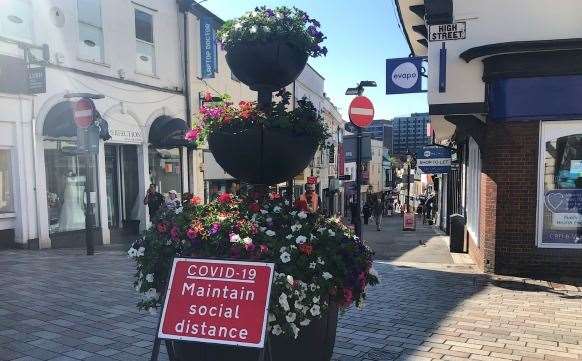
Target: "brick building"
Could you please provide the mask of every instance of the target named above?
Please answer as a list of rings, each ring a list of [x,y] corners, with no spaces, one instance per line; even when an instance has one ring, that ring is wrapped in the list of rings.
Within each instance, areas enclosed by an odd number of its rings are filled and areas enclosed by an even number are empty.
[[[582,276],[582,120],[582,35],[578,15],[582,9],[582,3],[575,0],[565,0],[558,3],[549,0],[508,2],[500,0],[481,2],[457,0],[394,0],[412,54],[428,58],[428,93],[430,118],[437,142],[454,148],[452,170],[441,177],[440,187],[441,195],[440,209],[445,230],[454,229],[448,218],[455,213],[462,215],[461,236],[465,249],[485,272],[531,276]],[[437,25],[454,23],[467,32],[451,37],[439,33]]]

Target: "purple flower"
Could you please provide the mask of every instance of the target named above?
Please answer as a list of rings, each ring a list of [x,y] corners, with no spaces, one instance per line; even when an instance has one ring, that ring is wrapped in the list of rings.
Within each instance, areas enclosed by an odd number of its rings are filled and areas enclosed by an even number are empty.
[[[310,35],[314,37],[315,37],[318,32],[315,26],[311,25],[310,25],[307,30],[309,34]]]
[[[219,223],[213,223],[211,228],[209,232],[210,235],[214,235],[219,232],[219,231],[221,227]]]
[[[272,17],[276,15],[275,14],[274,11],[270,9],[266,9],[265,12],[265,13],[268,17]]]
[[[310,21],[315,27],[319,27],[322,25],[315,19],[311,19]]]

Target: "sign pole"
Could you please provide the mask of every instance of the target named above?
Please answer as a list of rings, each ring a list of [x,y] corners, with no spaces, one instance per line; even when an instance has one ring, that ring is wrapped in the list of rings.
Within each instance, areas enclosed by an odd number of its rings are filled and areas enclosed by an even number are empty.
[[[93,174],[91,165],[92,165],[94,156],[91,152],[87,151],[85,153],[85,189],[86,199],[85,222],[85,231],[86,251],[87,255],[94,255],[94,246],[95,242],[94,237],[95,219],[95,215],[91,198],[91,191],[93,188]]]
[[[357,134],[356,157],[356,205],[357,209],[355,222],[355,226],[356,234],[360,240],[362,238],[363,233],[362,228],[361,209],[362,203],[361,195],[362,173],[362,138],[363,136],[361,127],[357,127]]]

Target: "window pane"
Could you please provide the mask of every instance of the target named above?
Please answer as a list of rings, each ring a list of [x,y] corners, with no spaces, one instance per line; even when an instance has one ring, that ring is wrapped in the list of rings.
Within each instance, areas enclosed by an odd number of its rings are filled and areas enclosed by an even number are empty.
[[[100,0],[77,0],[78,12],[78,20],[81,22],[93,25],[97,27],[102,27],[101,15],[101,11]]]
[[[135,12],[135,22],[136,38],[146,42],[153,43],[153,20],[152,15],[136,9]]]
[[[155,74],[155,69],[154,46],[151,44],[145,43],[138,40],[136,43],[137,52],[136,50],[136,68],[137,72],[145,74]]]
[[[57,233],[85,229],[85,169],[83,158],[76,155],[76,145],[74,141],[44,141],[45,165],[47,188],[47,199],[49,223],[49,233]],[[99,225],[98,211],[98,205],[95,205],[95,224]],[[95,168],[89,168],[89,173],[95,175]]]
[[[544,169],[544,201],[542,242],[548,244],[582,244],[582,134],[578,134],[562,137],[546,142]]]
[[[79,56],[84,59],[99,62],[103,62],[103,38],[102,29],[88,25],[83,24],[79,22]]]
[[[14,212],[13,201],[13,188],[11,170],[11,159],[9,150],[0,150],[0,213],[9,213]]]
[[[181,159],[180,152],[178,148],[168,149],[159,149],[149,146],[150,183],[156,184],[158,192],[162,193],[167,199],[170,190],[175,190],[180,195],[182,190]]]
[[[23,40],[28,42],[32,42],[32,11],[30,6],[28,3],[21,1],[9,1],[8,3],[0,2],[1,9],[0,14],[0,35],[9,38]]]

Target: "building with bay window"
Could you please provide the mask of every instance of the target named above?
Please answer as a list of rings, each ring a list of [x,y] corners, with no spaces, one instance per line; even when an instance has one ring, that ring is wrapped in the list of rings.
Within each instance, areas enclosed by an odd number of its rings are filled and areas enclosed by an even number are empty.
[[[582,272],[582,104],[582,30],[578,15],[582,10],[582,2],[574,0],[552,1],[548,0],[532,1],[394,0],[411,51],[414,55],[428,58],[428,98],[431,125],[437,142],[455,149],[451,171],[440,178],[442,225],[445,229],[451,228],[448,221],[450,214],[461,214],[464,220],[463,236],[466,251],[473,257],[479,267],[488,272],[519,275],[581,276]],[[456,35],[447,34],[443,24],[456,24],[456,28],[466,30]]]

